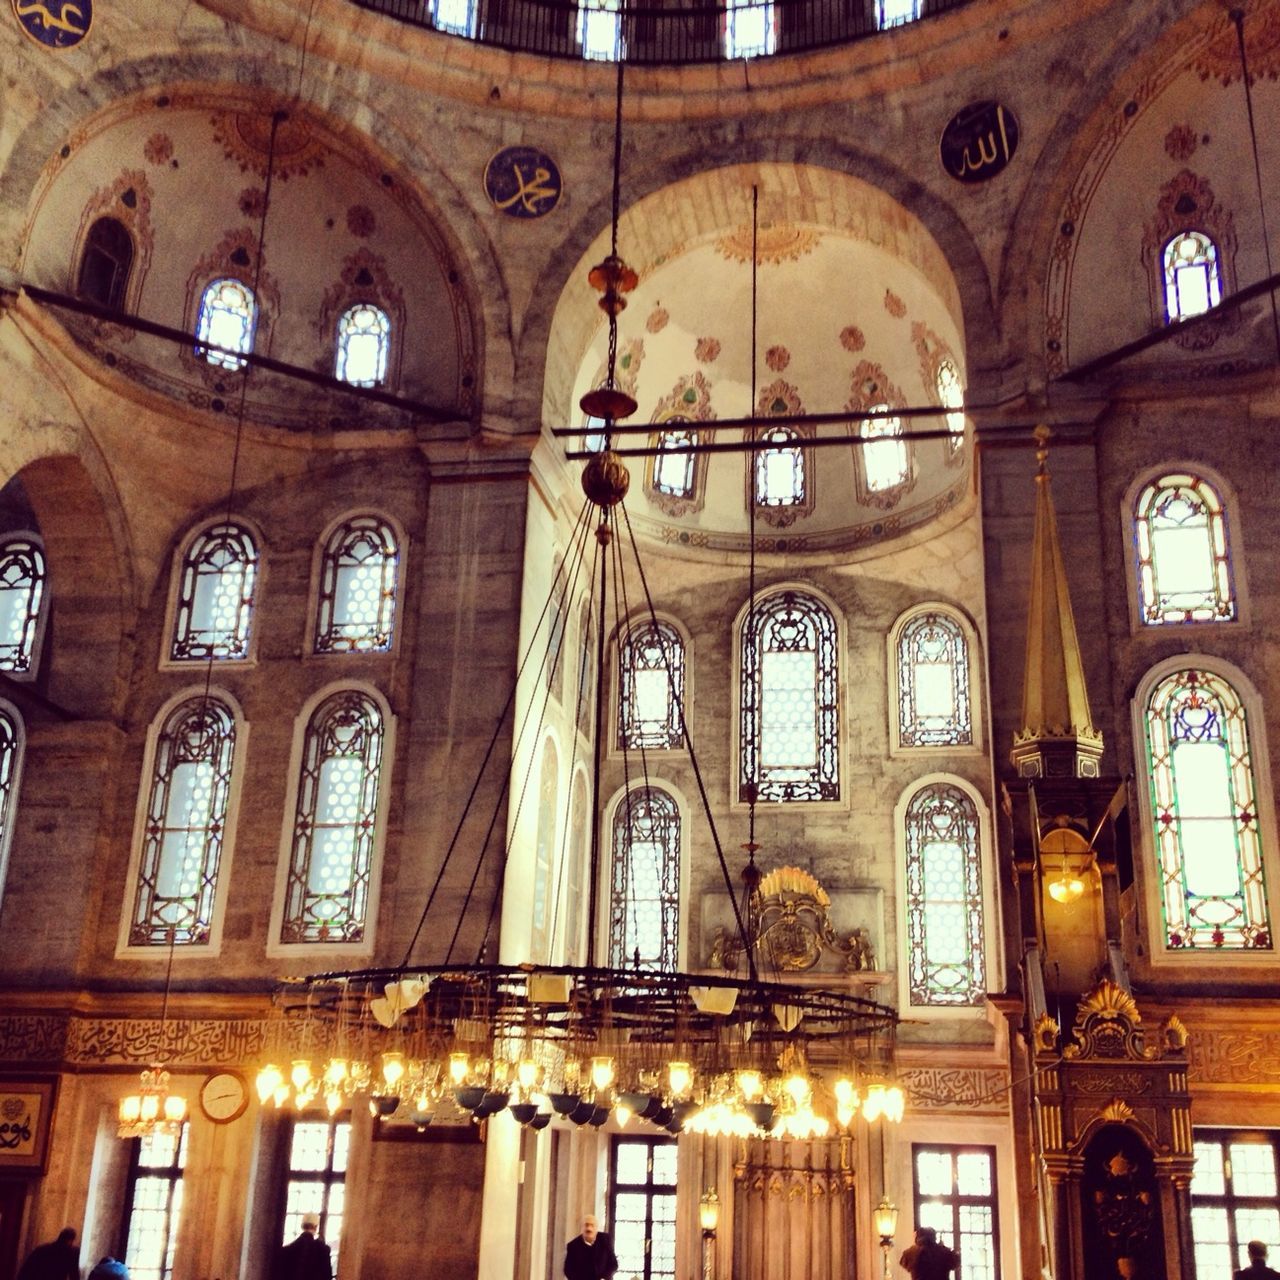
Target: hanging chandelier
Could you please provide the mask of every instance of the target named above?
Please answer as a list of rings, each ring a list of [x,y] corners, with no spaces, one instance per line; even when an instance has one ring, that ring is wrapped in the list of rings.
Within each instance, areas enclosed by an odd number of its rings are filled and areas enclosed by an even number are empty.
[[[146,1138],[153,1136],[178,1136],[187,1113],[187,1102],[182,1096],[169,1094],[170,1072],[158,1061],[141,1072],[137,1090],[123,1097],[118,1104],[118,1136],[125,1139]],[[164,1044],[175,941],[175,932],[172,927],[168,931],[168,957],[159,1031],[160,1045]]]
[[[553,1122],[595,1127],[645,1122],[668,1133],[816,1140],[848,1131],[860,1114],[869,1123],[901,1120],[905,1097],[892,1077],[896,1012],[861,995],[761,973],[761,875],[755,865],[754,802],[741,904],[734,890],[709,802],[699,779],[703,810],[733,911],[735,952],[746,972],[702,974],[669,971],[654,963],[595,964],[600,873],[600,813],[592,825],[587,964],[487,964],[488,930],[474,963],[444,963],[409,963],[477,790],[473,787],[402,966],[317,974],[281,987],[266,1062],[255,1080],[259,1099],[266,1106],[339,1111],[363,1097],[375,1116],[405,1118],[421,1127],[457,1110],[479,1121],[507,1110],[519,1124],[537,1130]],[[580,400],[584,413],[603,422],[603,447],[583,468],[582,485],[587,501],[574,535],[581,558],[594,525],[600,587],[595,672],[606,672],[606,635],[618,646],[626,629],[621,610],[611,627],[605,603],[609,581],[626,586],[623,547],[630,549],[650,620],[658,622],[624,503],[630,475],[609,446],[615,421],[636,412],[636,400],[617,384],[617,320],[638,277],[618,254],[623,71],[618,62],[610,252],[588,275],[608,322],[607,379]],[[598,780],[605,760],[603,702],[597,690],[593,760]],[[685,746],[696,773],[696,755],[669,664],[667,674]],[[552,634],[544,656],[549,681],[562,647]],[[543,618],[563,584],[553,582]]]

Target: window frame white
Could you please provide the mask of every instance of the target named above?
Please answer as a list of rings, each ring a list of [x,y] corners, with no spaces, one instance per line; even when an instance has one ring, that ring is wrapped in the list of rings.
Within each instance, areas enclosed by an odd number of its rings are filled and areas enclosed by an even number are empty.
[[[966,611],[951,603],[929,600],[910,606],[897,616],[886,639],[887,684],[890,703],[887,712],[891,756],[916,758],[930,756],[982,756],[985,752],[985,721],[983,703],[986,685],[983,681],[979,648],[980,642],[976,624]],[[904,745],[901,740],[900,706],[901,702],[901,674],[899,660],[899,646],[903,632],[914,619],[924,614],[942,614],[959,627],[966,643],[969,687],[971,743],[955,745]]]

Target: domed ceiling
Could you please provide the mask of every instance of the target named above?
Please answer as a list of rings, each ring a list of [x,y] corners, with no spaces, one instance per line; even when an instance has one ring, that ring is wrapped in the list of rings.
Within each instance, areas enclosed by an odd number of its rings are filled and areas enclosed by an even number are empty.
[[[969,449],[942,438],[910,442],[896,460],[848,442],[861,431],[860,410],[940,404],[939,369],[948,363],[964,385],[963,345],[954,280],[938,248],[918,221],[882,193],[848,176],[799,167],[765,166],[718,171],[658,192],[627,211],[620,228],[620,250],[642,277],[619,321],[619,382],[637,398],[639,409],[626,425],[693,423],[701,439],[742,441],[742,427],[712,434],[715,420],[747,417],[752,411],[751,185],[760,186],[755,410],[759,416],[850,413],[833,425],[801,427],[801,433],[841,443],[804,448],[804,497],[794,504],[757,508],[757,546],[762,550],[817,552],[869,547],[907,532],[955,508],[965,492]],[[663,493],[650,459],[632,458],[631,514],[639,527],[664,543],[731,552],[745,547],[750,517],[751,456],[730,452],[700,455],[688,498]],[[606,376],[607,330],[598,308],[589,330],[578,321],[580,349],[566,420],[581,426],[578,398]],[[570,285],[555,320],[572,328],[568,307],[592,306],[590,292]],[[903,431],[943,430],[947,418],[903,419]],[[619,436],[615,448],[647,444],[657,436]],[[579,274],[607,251],[602,239],[585,258]],[[896,483],[884,484],[885,464],[900,466]]]
[[[337,317],[356,301],[373,302],[391,318],[391,340],[385,389],[438,406],[468,408],[475,377],[472,327],[445,247],[413,192],[396,175],[381,168],[372,148],[330,135],[319,122],[295,111],[280,121],[276,135],[258,293],[261,312],[253,351],[323,374],[334,374]],[[51,290],[75,294],[85,238],[95,219],[110,216],[128,228],[135,253],[122,309],[145,319],[193,334],[203,287],[223,275],[253,282],[266,193],[272,115],[258,103],[193,91],[136,99],[117,105],[77,130],[46,166],[31,211],[23,279]],[[83,343],[134,380],[200,408],[223,412],[238,396],[240,379],[172,342],[62,314]],[[332,400],[294,379],[261,371],[249,382],[249,414],[282,425],[314,425],[322,404],[331,416]],[[362,420],[396,413],[351,400],[348,411]]]

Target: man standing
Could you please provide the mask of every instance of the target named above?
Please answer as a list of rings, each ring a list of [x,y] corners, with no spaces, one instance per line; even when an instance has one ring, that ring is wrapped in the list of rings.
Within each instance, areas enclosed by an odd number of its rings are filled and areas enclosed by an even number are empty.
[[[915,1235],[915,1243],[904,1251],[900,1258],[900,1265],[908,1271],[913,1280],[947,1280],[948,1275],[958,1266],[959,1258],[955,1252],[937,1241],[936,1231],[931,1228],[917,1228]]]
[[[330,1246],[318,1237],[319,1217],[313,1213],[305,1213],[302,1218],[300,1235],[291,1243],[281,1248],[278,1254],[272,1280],[333,1280]]]
[[[1267,1265],[1268,1247],[1264,1242],[1257,1240],[1248,1241],[1247,1249],[1250,1262],[1250,1266],[1234,1272],[1235,1280],[1280,1280],[1280,1273]]]
[[[34,1248],[17,1273],[17,1280],[79,1280],[77,1234],[74,1228],[66,1227],[59,1234],[55,1241],[45,1243]]]
[[[563,1271],[567,1280],[611,1280],[618,1268],[618,1261],[612,1247],[609,1235],[599,1231],[597,1220],[593,1215],[588,1215],[584,1217],[582,1234],[568,1243]]]

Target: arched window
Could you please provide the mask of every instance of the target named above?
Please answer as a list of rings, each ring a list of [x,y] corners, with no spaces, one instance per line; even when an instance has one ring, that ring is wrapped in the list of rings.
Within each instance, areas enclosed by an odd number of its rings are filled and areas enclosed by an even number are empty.
[[[641,968],[663,971],[677,971],[679,963],[679,897],[681,824],[678,804],[670,794],[655,785],[631,790],[618,802],[613,821],[609,962],[615,968],[633,967],[638,962]]]
[[[746,788],[755,783],[759,799],[767,801],[811,801],[839,799],[838,690],[839,686],[835,620],[826,606],[812,596],[789,590],[764,599],[744,620],[741,633],[740,798],[749,799]]]
[[[956,785],[942,782],[922,786],[912,797],[905,810],[906,900],[909,1004],[919,1006],[971,1006],[981,1004],[986,990],[985,948],[980,827],[976,805],[967,793]]]
[[[690,498],[694,497],[695,453],[674,451],[698,444],[698,434],[684,419],[674,418],[667,421],[673,424],[659,433],[657,439],[658,452],[653,461],[653,487],[657,492],[676,498]]]
[[[1221,281],[1218,250],[1210,237],[1198,231],[1186,230],[1175,235],[1163,246],[1162,257],[1165,292],[1166,318],[1170,323],[1204,313],[1221,301]]]
[[[1220,495],[1209,481],[1188,473],[1171,473],[1155,479],[1141,490],[1134,508],[1134,540],[1141,621],[1150,625],[1191,622],[1235,620],[1237,613],[1226,518]]]
[[[170,659],[177,661],[237,660],[248,657],[259,556],[253,535],[242,525],[226,521],[207,528],[191,541],[183,558],[179,576]]]
[[[965,436],[964,391],[957,368],[950,359],[944,358],[938,366],[936,382],[939,401],[946,410],[945,418],[946,428],[949,432],[948,449],[950,454],[954,454],[962,448]]]
[[[807,499],[805,459],[799,434],[791,427],[780,425],[765,430],[758,438],[772,446],[756,452],[754,471],[755,476],[754,497],[757,506],[767,508],[797,506],[805,505]]]
[[[77,283],[77,294],[82,298],[107,310],[118,311],[123,309],[134,253],[133,239],[124,224],[112,217],[104,216],[97,219],[90,227],[85,241]]]
[[[226,841],[236,733],[235,717],[224,701],[215,695],[199,695],[183,701],[166,716],[155,739],[136,880],[130,908],[127,943],[130,947],[166,946],[170,929],[176,945],[204,944],[210,940],[219,873]]]
[[[558,808],[558,756],[553,742],[548,738],[543,747],[537,812],[532,902],[532,918],[530,959],[543,964],[550,960],[550,945],[553,923],[551,918],[552,876]]]
[[[860,436],[867,442],[860,449],[867,490],[872,493],[886,493],[903,485],[910,479],[911,467],[908,445],[902,437],[901,419],[895,416],[864,419],[859,426]],[[888,404],[873,405],[873,411],[888,411]]]
[[[1241,697],[1225,677],[1198,667],[1173,672],[1156,683],[1144,707],[1149,790],[1167,946],[1182,949],[1216,949],[1271,948],[1271,942],[1249,729]]]
[[[223,278],[209,283],[201,298],[196,331],[199,344],[210,343],[229,350],[221,351],[197,344],[196,353],[210,363],[232,370],[244,368],[245,361],[230,352],[249,353],[253,348],[258,310],[252,290],[235,278]]]
[[[17,674],[27,674],[33,672],[36,659],[35,649],[39,636],[45,598],[46,568],[42,547],[30,537],[16,537],[0,542],[0,671]]]
[[[8,703],[0,702],[0,900],[2,902],[7,873],[8,855],[16,813],[16,804],[25,738],[23,723],[17,709]]]
[[[370,387],[380,385],[385,379],[388,361],[391,327],[389,316],[379,308],[369,303],[357,303],[345,311],[338,320],[335,378],[355,386]]]
[[[685,653],[683,641],[676,629],[665,622],[644,622],[630,629],[619,647],[619,690],[618,747],[625,749],[662,749],[678,747],[684,742],[679,708],[684,704]]]
[[[973,744],[968,647],[964,631],[955,619],[940,611],[929,611],[913,615],[900,630],[897,646],[899,745],[905,747],[961,746]]]
[[[321,558],[315,652],[386,652],[392,647],[400,550],[396,534],[387,521],[375,515],[359,515],[347,519],[330,534]]]
[[[282,943],[358,944],[365,938],[376,839],[385,725],[378,703],[366,693],[349,689],[331,695],[318,706],[310,718],[304,740],[281,930]]]

